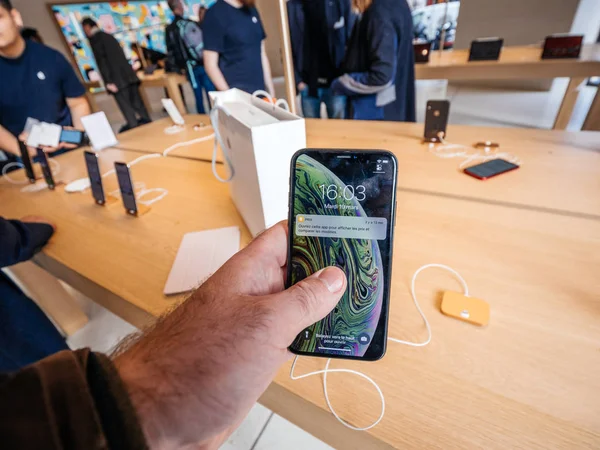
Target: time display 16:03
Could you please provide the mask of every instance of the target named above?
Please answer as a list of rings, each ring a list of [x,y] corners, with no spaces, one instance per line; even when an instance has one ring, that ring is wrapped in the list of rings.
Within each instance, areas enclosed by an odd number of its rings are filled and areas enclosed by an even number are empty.
[[[360,203],[366,199],[366,189],[364,185],[359,185],[355,187],[350,185],[347,185],[342,188],[334,184],[328,185],[323,184],[318,186],[321,191],[322,197],[324,199],[335,200],[339,197],[343,197],[345,200],[350,201],[356,198]]]

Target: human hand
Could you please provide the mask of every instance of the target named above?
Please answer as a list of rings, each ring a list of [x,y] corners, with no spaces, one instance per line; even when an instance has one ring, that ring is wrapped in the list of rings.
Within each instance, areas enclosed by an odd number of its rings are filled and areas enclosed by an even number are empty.
[[[22,222],[31,223],[39,223],[49,225],[53,228],[54,231],[56,231],[56,227],[54,223],[51,222],[51,221],[44,217],[35,215],[27,215],[29,216],[22,217],[21,220]]]
[[[112,93],[117,93],[119,90],[117,86],[113,83],[110,83],[106,85],[106,89]]]
[[[213,448],[242,420],[259,397],[264,392],[282,364],[291,357],[288,347],[301,330],[321,319],[333,309],[345,291],[347,282],[344,274],[339,268],[325,268],[284,291],[287,259],[287,223],[281,222],[265,232],[232,258],[171,314],[160,320],[136,342],[116,357],[115,364],[125,384],[151,447],[172,448],[199,442],[204,444],[203,448]]]
[[[304,90],[308,87],[306,83],[302,82],[300,82],[297,86],[297,90],[298,92],[302,92]]]

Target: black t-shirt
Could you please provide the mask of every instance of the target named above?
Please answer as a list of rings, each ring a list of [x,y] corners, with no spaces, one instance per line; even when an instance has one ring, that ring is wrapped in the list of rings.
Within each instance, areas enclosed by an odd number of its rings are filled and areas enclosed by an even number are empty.
[[[329,33],[324,0],[305,0],[304,4],[304,8],[306,24],[307,40],[310,51],[313,56],[308,62],[307,67],[307,73],[303,74],[303,78],[311,84],[311,80],[321,86],[329,86],[331,82],[336,76],[336,68],[332,60],[329,49]]]
[[[238,88],[250,93],[260,89],[265,90],[264,78],[261,59],[261,43],[266,37],[258,12],[255,8],[249,8],[245,7],[237,8],[222,0],[218,0],[207,12],[202,25],[204,36],[204,50],[219,52],[219,67],[228,84],[232,88]]]
[[[17,58],[12,59],[0,57],[0,125],[16,136],[22,132],[27,118],[31,117],[39,120],[64,126],[72,125],[71,115],[65,98],[76,98],[85,94],[85,90],[71,66],[63,55],[53,49],[31,41],[26,41],[26,48],[22,55]]]

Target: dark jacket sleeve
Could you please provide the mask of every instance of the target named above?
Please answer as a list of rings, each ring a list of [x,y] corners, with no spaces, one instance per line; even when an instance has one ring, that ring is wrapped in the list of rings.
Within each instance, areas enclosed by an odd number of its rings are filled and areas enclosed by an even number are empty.
[[[12,374],[0,374],[0,440],[3,448],[44,449],[54,450],[75,449],[148,449],[136,412],[130,401],[125,387],[111,361],[104,355],[84,349],[76,351],[62,351]]]
[[[108,59],[108,54],[104,40],[103,41],[102,36],[97,34],[93,36],[90,40],[90,45],[94,54],[99,71],[105,84],[109,84],[114,83],[114,76],[111,69],[111,65]]]
[[[26,223],[14,220],[7,220],[0,217],[0,268],[5,267],[28,260],[45,245],[53,233],[53,229],[49,224],[33,223]]]
[[[393,82],[396,73],[398,41],[395,29],[391,21],[380,15],[370,18],[367,28],[368,62],[369,67],[367,71],[346,74],[335,80],[332,89],[335,94],[348,95],[368,95],[377,93],[389,87]]]

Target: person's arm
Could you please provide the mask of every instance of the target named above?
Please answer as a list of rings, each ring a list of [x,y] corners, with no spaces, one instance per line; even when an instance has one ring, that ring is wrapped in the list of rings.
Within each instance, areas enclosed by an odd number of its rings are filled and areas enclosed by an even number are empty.
[[[367,35],[369,62],[369,68],[366,72],[347,73],[333,81],[331,88],[333,94],[350,96],[375,94],[387,88],[392,84],[396,69],[398,55],[397,50],[398,46],[396,32],[390,21],[385,18],[372,18],[367,30]]]
[[[229,89],[229,86],[225,78],[220,69],[218,64],[219,60],[219,55],[216,51],[204,50],[204,65],[206,72],[218,91],[224,91]]]
[[[264,39],[261,43],[261,62],[263,71],[264,81],[265,86],[267,91],[271,96],[275,97],[275,91],[272,76],[270,64],[268,57],[266,53],[265,44]]]
[[[10,132],[0,125],[0,150],[19,156],[20,152],[18,143],[17,138],[10,133]]]
[[[33,216],[22,218],[23,221],[13,220],[6,220],[0,216],[0,268],[12,265],[28,260],[45,245],[52,235],[54,231],[54,227],[45,219]]]
[[[85,130],[84,129],[81,118],[90,114],[91,114],[90,104],[85,96],[80,97],[72,98],[67,98],[66,101],[71,113],[74,128],[81,130]]]

